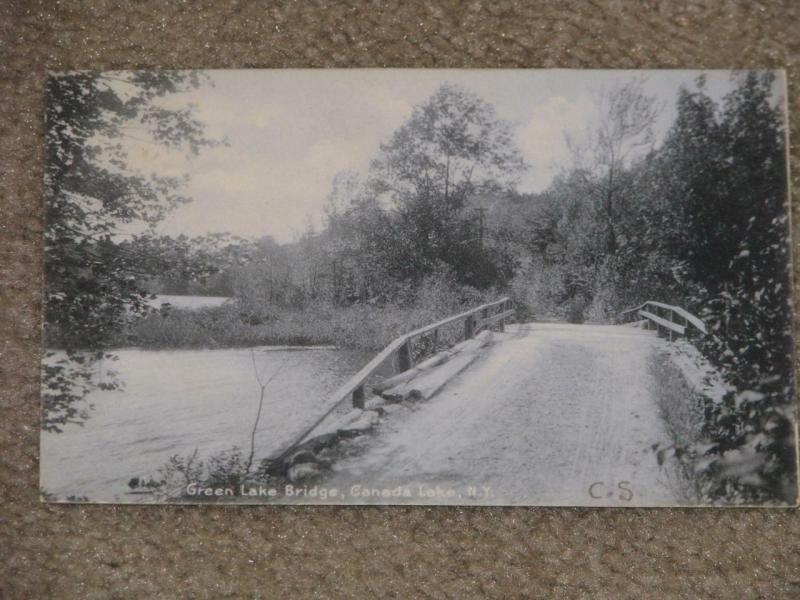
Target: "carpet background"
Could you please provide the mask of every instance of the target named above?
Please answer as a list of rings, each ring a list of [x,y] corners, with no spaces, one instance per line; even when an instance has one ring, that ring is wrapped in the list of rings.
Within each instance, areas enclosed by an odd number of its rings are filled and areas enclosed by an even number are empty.
[[[43,84],[46,70],[170,67],[556,67],[673,68],[787,67],[792,116],[792,186],[796,195],[800,181],[798,116],[800,112],[800,4],[792,0],[770,2],[678,1],[500,2],[435,3],[422,0],[364,3],[339,0],[307,2],[48,2],[0,0],[0,477],[0,598],[33,598],[424,597],[749,598],[800,597],[800,515],[794,510],[605,510],[534,508],[386,508],[49,506],[38,503],[38,365],[40,332],[42,139],[44,107]]]

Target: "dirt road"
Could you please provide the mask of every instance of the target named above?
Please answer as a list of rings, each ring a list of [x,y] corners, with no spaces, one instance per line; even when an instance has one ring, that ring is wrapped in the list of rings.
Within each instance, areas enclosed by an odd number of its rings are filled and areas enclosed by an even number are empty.
[[[651,445],[668,441],[653,394],[655,384],[650,357],[661,342],[653,333],[627,327],[537,323],[509,328],[477,362],[451,382],[435,398],[386,419],[377,435],[366,440],[363,452],[339,462],[325,484],[347,491],[349,502],[473,503],[500,504],[604,505],[655,505],[676,503],[668,473],[658,465]],[[386,498],[386,490],[397,492],[401,485],[412,497]]]

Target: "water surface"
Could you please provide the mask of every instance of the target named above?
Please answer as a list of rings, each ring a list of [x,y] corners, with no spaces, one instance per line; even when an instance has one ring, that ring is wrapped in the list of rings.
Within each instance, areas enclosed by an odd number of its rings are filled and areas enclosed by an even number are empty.
[[[113,352],[120,360],[105,363],[97,372],[97,377],[107,377],[106,369],[114,369],[125,384],[123,391],[94,391],[88,399],[95,406],[84,426],[70,425],[61,433],[42,433],[41,484],[43,489],[63,499],[71,495],[88,497],[92,501],[137,501],[136,497],[128,495],[128,481],[133,477],[149,477],[174,454],[189,455],[197,448],[201,458],[236,447],[248,451],[260,390],[255,370],[263,381],[275,375],[266,390],[264,407],[256,440],[256,457],[269,456],[281,449],[325,410],[327,397],[370,359],[369,353],[329,349],[303,349],[280,347],[261,347],[252,349],[195,350],[154,350],[124,349]]]

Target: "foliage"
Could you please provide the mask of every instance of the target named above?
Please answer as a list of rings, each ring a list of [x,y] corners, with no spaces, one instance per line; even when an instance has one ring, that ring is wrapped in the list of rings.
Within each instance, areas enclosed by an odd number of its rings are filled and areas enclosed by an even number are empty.
[[[598,121],[585,146],[575,146],[575,162],[539,194],[521,194],[514,189],[524,165],[514,145],[513,130],[481,99],[456,85],[443,85],[384,143],[365,177],[347,171],[336,178],[329,196],[326,225],[319,231],[310,226],[294,243],[280,244],[268,237],[250,241],[223,236],[164,238],[148,232],[121,243],[115,236],[117,224],[137,222],[153,224],[180,202],[179,181],[128,172],[120,140],[135,122],[154,142],[195,152],[207,141],[188,110],[165,110],[157,99],[196,83],[190,75],[133,76],[115,84],[96,74],[51,78],[52,104],[48,111],[47,240],[47,338],[69,350],[69,363],[46,366],[48,426],[81,420],[74,401],[92,384],[85,367],[115,345],[134,344],[149,348],[247,346],[266,344],[334,344],[374,351],[404,332],[507,292],[514,295],[521,317],[609,323],[623,309],[654,299],[681,305],[703,318],[710,332],[697,345],[737,391],[706,406],[703,446],[674,450],[692,458],[708,499],[735,502],[789,500],[795,471],[791,408],[793,395],[784,117],[772,99],[773,76],[769,73],[737,73],[734,88],[721,105],[706,94],[704,78],[679,92],[675,118],[661,146],[654,147],[651,131],[659,110],[639,78],[601,95]],[[215,293],[235,297],[228,305],[196,311],[146,311],[145,300],[152,291]]]
[[[241,450],[235,447],[204,459],[200,458],[198,449],[187,455],[174,454],[158,470],[157,474],[146,479],[132,478],[129,483],[129,488],[147,491],[162,499],[180,499],[188,496],[187,487],[192,486],[207,488],[235,488],[249,480],[249,474],[245,466],[245,459]]]
[[[147,289],[154,294],[216,296],[228,297],[234,294],[235,276],[238,268],[251,262],[254,249],[252,242],[229,234],[215,233],[192,238],[182,235],[176,237],[158,236],[141,236],[132,243],[139,251],[142,263],[152,275],[144,282]]]
[[[636,78],[617,88],[603,93],[600,99],[600,119],[592,137],[593,167],[593,177],[598,196],[597,213],[602,223],[605,240],[604,251],[611,256],[616,255],[619,244],[617,227],[621,214],[619,194],[626,184],[624,170],[628,163],[639,152],[652,144],[652,126],[657,115],[654,100],[643,92],[643,79]]]
[[[467,287],[451,287],[431,276],[421,285],[414,300],[406,303],[364,304],[340,306],[324,300],[311,301],[302,307],[284,307],[268,304],[246,306],[234,303],[196,310],[170,309],[151,313],[144,317],[133,320],[116,338],[116,346],[130,345],[152,349],[243,347],[265,345],[331,345],[368,350],[381,349],[401,334],[496,298],[496,293],[489,291],[483,292]]]
[[[697,471],[708,499],[734,502],[793,501],[795,453],[791,409],[793,390],[788,231],[786,203],[786,163],[783,115],[772,99],[773,74],[752,72],[736,74],[736,85],[721,107],[705,94],[702,76],[694,90],[684,89],[679,93],[676,118],[661,148],[646,149],[646,126],[652,105],[632,83],[615,92],[597,134],[593,164],[577,161],[577,167],[556,179],[548,191],[523,199],[507,198],[492,211],[514,244],[531,255],[516,272],[511,286],[534,314],[555,314],[573,322],[611,320],[621,310],[651,299],[682,305],[705,320],[710,335],[696,341],[703,353],[724,375],[734,390],[721,403],[707,402],[704,431],[707,438],[700,451],[683,447],[679,451],[696,459]],[[638,158],[621,160],[626,148],[642,148]],[[627,131],[633,138],[626,147],[623,123],[640,123]],[[626,105],[637,117],[623,118]]]
[[[704,317],[711,331],[700,348],[726,375],[738,391],[730,393],[721,404],[708,406],[706,432],[713,445],[706,452],[703,473],[715,482],[709,493],[716,498],[732,498],[741,502],[757,502],[771,499],[794,500],[795,444],[792,422],[793,382],[791,303],[787,210],[784,124],[780,111],[769,103],[773,75],[749,73],[742,76],[738,88],[728,96],[718,124],[721,142],[714,152],[722,174],[718,185],[727,194],[704,209],[723,225],[704,245],[706,251],[717,258],[714,270],[698,281],[697,292],[689,299]],[[703,272],[701,266],[690,261],[690,269]]]
[[[513,143],[511,126],[496,117],[491,106],[467,91],[446,83],[427,101],[416,107],[409,119],[382,145],[365,178],[349,171],[337,175],[328,199],[327,221],[322,232],[309,227],[297,242],[280,245],[267,236],[249,244],[243,254],[246,258],[238,265],[222,266],[240,307],[259,324],[265,310],[307,307],[320,302],[344,307],[359,304],[374,306],[412,306],[425,279],[444,272],[455,293],[464,288],[488,289],[504,286],[512,277],[516,260],[507,240],[488,222],[485,205],[490,205],[496,196],[509,193],[524,165]]]
[[[345,182],[351,189],[350,202],[333,204],[329,213],[329,231],[333,248],[339,250],[334,256],[335,285],[350,288],[348,292],[335,291],[334,298],[361,301],[385,297],[383,287],[393,295],[409,284],[415,287],[426,277],[444,265],[451,269],[458,283],[480,288],[502,285],[510,278],[513,265],[511,255],[491,236],[479,202],[511,187],[524,166],[514,145],[510,125],[496,118],[493,108],[476,96],[456,86],[445,84],[426,102],[415,108],[411,117],[381,148],[380,154],[373,162],[367,181],[359,184],[350,179]]]
[[[111,337],[128,315],[145,312],[147,292],[138,282],[151,274],[139,248],[156,242],[144,236],[125,243],[119,241],[119,226],[132,224],[151,225],[163,218],[169,210],[188,200],[180,194],[181,179],[129,170],[128,153],[123,142],[128,140],[196,153],[210,142],[202,136],[202,124],[193,118],[190,108],[168,109],[160,99],[200,84],[194,72],[145,72],[125,73],[80,72],[50,75],[47,82],[46,162],[45,181],[45,304],[46,340],[55,341],[67,350],[68,360],[44,368],[43,427],[56,432],[67,423],[80,422],[82,414],[73,407],[91,383],[87,370],[94,361],[104,356]],[[81,381],[76,387],[68,382]]]

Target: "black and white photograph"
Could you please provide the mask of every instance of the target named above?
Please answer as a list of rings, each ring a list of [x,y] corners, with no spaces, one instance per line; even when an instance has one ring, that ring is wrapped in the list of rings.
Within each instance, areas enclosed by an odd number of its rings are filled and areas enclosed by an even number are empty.
[[[44,274],[40,497],[45,502],[112,503],[559,505],[563,506],[796,506],[797,474],[785,76],[784,71],[609,70],[257,69],[247,70],[51,72],[46,84]]]

